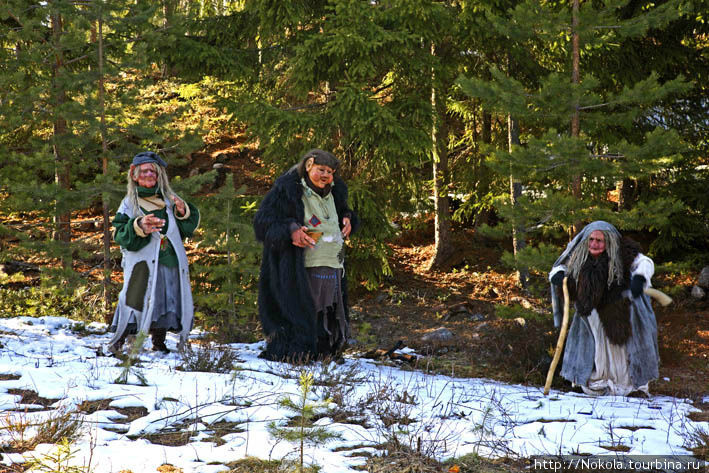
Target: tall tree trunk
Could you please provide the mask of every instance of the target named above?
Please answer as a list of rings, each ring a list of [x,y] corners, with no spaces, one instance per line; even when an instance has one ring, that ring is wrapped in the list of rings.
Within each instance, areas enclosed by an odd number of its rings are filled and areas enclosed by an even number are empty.
[[[105,86],[104,63],[103,38],[103,23],[102,12],[100,10],[98,20],[97,36],[98,42],[98,72],[99,76],[98,87],[99,110],[100,116],[100,130],[102,149],[102,171],[105,178],[108,178],[108,152],[106,130],[105,105]],[[109,205],[107,192],[102,192],[103,248],[103,299],[104,319],[107,324],[111,322],[110,316],[111,298],[110,290],[111,286],[110,236],[109,227]]]
[[[489,191],[493,179],[492,172],[489,167],[484,164],[484,157],[480,151],[479,145],[476,152],[478,156],[475,163],[476,188],[475,195],[478,200]],[[482,119],[481,128],[481,134],[480,141],[488,146],[492,143],[492,131],[493,125],[492,114],[486,110],[482,110],[481,115]],[[475,215],[474,226],[477,227],[489,223],[491,212],[489,208],[484,208]],[[474,137],[474,143],[478,142],[477,137]]]
[[[453,252],[451,240],[451,230],[450,207],[448,193],[450,179],[448,165],[448,136],[445,116],[446,112],[445,95],[441,93],[442,89],[434,70],[432,74],[431,100],[432,110],[432,147],[433,169],[433,183],[435,214],[435,243],[434,254],[428,265],[428,270],[434,270],[445,269]],[[431,48],[432,56],[436,55],[435,43]]]
[[[513,249],[516,261],[519,252],[526,246],[524,225],[516,222],[513,227],[512,233],[513,239]],[[511,153],[514,146],[520,145],[518,122],[510,115],[508,115],[508,148]],[[510,192],[511,204],[513,208],[518,207],[518,201],[522,193],[522,183],[510,172]],[[518,267],[517,276],[521,287],[526,289],[529,275],[528,268]]]
[[[579,0],[573,0],[572,13],[572,84],[580,84],[580,80],[579,35],[578,31],[579,27]],[[580,128],[579,103],[575,102],[572,114],[571,127],[571,136],[577,139],[580,135]],[[581,175],[575,175],[572,181],[572,194],[576,200],[581,200]],[[578,219],[572,226],[572,233],[575,234],[581,229],[581,223]]]
[[[486,111],[482,111],[482,134],[481,138],[483,143],[488,144],[492,144],[492,114]]]
[[[67,205],[66,198],[62,191],[68,192],[70,188],[70,161],[64,150],[63,142],[66,138],[68,131],[67,121],[63,116],[62,106],[67,102],[67,94],[61,80],[64,73],[64,60],[61,42],[61,37],[63,33],[63,21],[59,12],[55,11],[51,14],[52,41],[55,57],[52,71],[53,77],[54,110],[53,127],[53,152],[55,163],[55,182],[59,188],[56,204],[55,221],[55,230],[54,239],[67,243],[71,243],[71,214],[66,209]],[[71,253],[62,258],[62,264],[64,268],[70,268],[72,263]]]
[[[163,0],[164,26],[167,31],[174,23],[174,19],[178,0]],[[162,73],[163,77],[171,77],[175,75],[174,65],[169,58],[166,58],[162,66]]]

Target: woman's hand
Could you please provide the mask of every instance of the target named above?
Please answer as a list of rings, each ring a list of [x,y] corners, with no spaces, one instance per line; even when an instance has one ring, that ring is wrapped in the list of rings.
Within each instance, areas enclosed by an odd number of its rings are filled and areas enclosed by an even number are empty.
[[[174,204],[177,211],[177,215],[181,217],[185,214],[185,202],[179,198],[173,195],[172,198]]]
[[[352,229],[350,219],[349,217],[344,217],[342,220],[343,226],[342,230],[342,234],[345,239],[350,235]]]
[[[153,214],[149,214],[140,219],[139,225],[141,229],[142,229],[144,233],[149,234],[157,231],[158,232],[163,228],[164,220],[154,216]]]
[[[294,231],[291,235],[293,245],[303,248],[307,247],[312,249],[315,245],[315,241],[310,237],[306,234],[307,227],[303,226]]]

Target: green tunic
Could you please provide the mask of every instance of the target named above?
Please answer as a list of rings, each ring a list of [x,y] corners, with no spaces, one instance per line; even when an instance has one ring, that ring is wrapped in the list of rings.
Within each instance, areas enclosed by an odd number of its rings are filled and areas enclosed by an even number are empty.
[[[339,220],[332,192],[323,197],[312,191],[303,178],[301,182],[303,187],[303,197],[305,226],[310,230],[318,231],[323,233],[314,247],[305,249],[305,267],[327,267],[339,269],[343,268],[343,257],[342,250],[344,241],[339,226]]]
[[[130,218],[124,213],[117,213],[112,222],[114,239],[119,245],[129,251],[138,251],[147,245],[150,240],[150,236],[141,237],[135,232],[134,221],[142,217]],[[192,236],[199,223],[200,217],[198,209],[193,204],[186,203],[189,207],[190,213],[186,219],[176,219],[180,235],[183,240]],[[159,254],[159,264],[169,267],[178,267],[178,260],[175,251],[168,239],[163,238]],[[167,209],[165,208],[148,211],[144,208],[140,208],[146,215],[151,213],[157,217],[163,219],[165,223],[160,232],[164,236],[168,229]],[[157,195],[162,197],[156,187],[150,189],[138,187],[138,195],[144,198]]]

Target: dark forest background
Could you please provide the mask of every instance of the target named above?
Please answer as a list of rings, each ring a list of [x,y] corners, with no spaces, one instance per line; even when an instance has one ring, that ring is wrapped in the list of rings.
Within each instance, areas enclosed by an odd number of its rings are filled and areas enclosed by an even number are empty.
[[[362,231],[348,245],[350,283],[364,291],[377,289],[391,274],[389,241],[404,232],[432,226],[433,253],[426,263],[428,270],[446,272],[455,264],[455,234],[467,228],[509,249],[501,260],[526,291],[540,291],[548,268],[575,229],[600,218],[637,237],[662,272],[696,271],[709,262],[709,130],[707,1],[598,1],[256,0],[234,1],[196,0],[50,0],[43,2],[4,0],[0,6],[0,258],[0,311],[5,315],[66,315],[86,320],[105,320],[120,286],[120,252],[110,241],[108,222],[125,192],[125,174],[133,154],[149,148],[167,160],[174,189],[203,210],[201,230],[189,245],[198,322],[226,333],[236,333],[244,320],[253,320],[260,251],[249,221],[272,180],[313,146],[331,151],[341,159],[352,203],[363,219]]]

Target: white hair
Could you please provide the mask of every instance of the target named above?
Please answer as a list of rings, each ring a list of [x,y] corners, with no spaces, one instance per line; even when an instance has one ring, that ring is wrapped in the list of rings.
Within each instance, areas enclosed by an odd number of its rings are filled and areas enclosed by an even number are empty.
[[[604,230],[598,230],[604,235],[605,249],[609,257],[608,280],[608,287],[615,281],[622,284],[623,276],[622,259],[620,255],[620,238],[617,233]],[[568,262],[569,274],[576,280],[578,280],[578,274],[589,256],[589,240],[588,237],[578,244],[569,257]]]
[[[127,192],[126,196],[131,204],[134,214],[142,213],[138,201],[138,192],[136,180],[138,178],[140,170],[140,166],[133,166],[127,175]],[[157,186],[164,199],[171,201],[173,196],[180,198],[171,188],[167,174],[163,167],[155,163],[146,163],[151,165],[156,172],[157,176]]]

